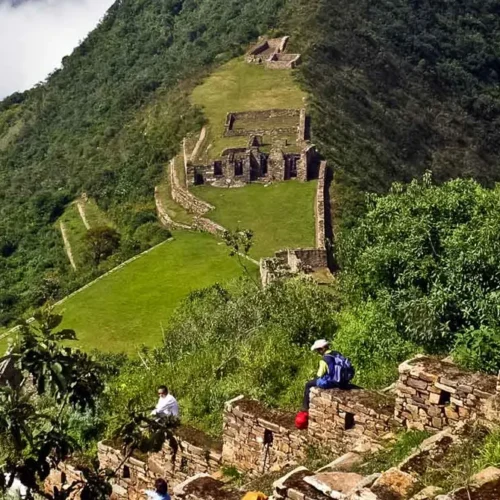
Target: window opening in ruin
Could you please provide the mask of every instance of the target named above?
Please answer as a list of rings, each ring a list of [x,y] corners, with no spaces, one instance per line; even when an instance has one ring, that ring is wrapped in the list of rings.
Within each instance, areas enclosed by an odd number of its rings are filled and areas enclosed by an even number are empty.
[[[186,457],[182,457],[181,459],[180,466],[180,471],[184,473],[188,473],[188,461]]]
[[[351,413],[347,413],[346,411],[345,418],[345,430],[349,430],[354,428],[355,426],[355,415]]]
[[[239,176],[243,175],[243,164],[241,160],[237,160],[235,163],[234,172],[235,172],[234,176]]]
[[[65,472],[61,472],[61,484],[64,485],[67,481],[67,476]]]
[[[262,156],[261,159],[261,171],[263,176],[267,175],[268,171],[268,161],[267,157]]]
[[[296,157],[292,157],[289,159],[290,165],[290,177],[292,178],[296,178],[297,176],[297,161]]]
[[[128,466],[124,465],[123,470],[122,477],[125,479],[129,479],[130,477],[130,468]]]
[[[223,175],[223,171],[222,162],[218,161],[217,161],[215,162],[214,163],[214,175],[217,176],[221,176]]]
[[[204,179],[203,174],[199,173],[197,173],[196,172],[194,181],[195,185],[200,185],[204,184]]]
[[[273,444],[274,438],[273,432],[268,429],[265,429],[263,441],[263,444],[266,445],[270,446]]]
[[[446,405],[450,404],[451,394],[450,392],[445,391],[441,391],[439,399],[439,405]]]

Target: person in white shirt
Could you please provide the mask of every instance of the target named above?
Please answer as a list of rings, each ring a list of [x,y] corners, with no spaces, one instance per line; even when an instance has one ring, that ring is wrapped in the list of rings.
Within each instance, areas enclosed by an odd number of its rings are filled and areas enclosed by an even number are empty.
[[[158,387],[158,393],[159,399],[157,404],[155,408],[150,414],[160,417],[172,417],[179,418],[179,408],[177,400],[168,392],[168,387],[161,385],[163,386]]]

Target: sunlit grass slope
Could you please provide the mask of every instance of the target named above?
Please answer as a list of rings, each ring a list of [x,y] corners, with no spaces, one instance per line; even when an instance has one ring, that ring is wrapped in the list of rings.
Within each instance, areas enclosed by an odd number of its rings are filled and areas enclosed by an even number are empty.
[[[214,205],[216,209],[208,214],[211,219],[219,223],[228,229],[252,229],[254,233],[254,245],[250,255],[254,257],[271,256],[275,251],[285,248],[309,247],[314,245],[314,200],[317,181],[313,181],[305,183],[294,181],[287,181],[266,186],[259,184],[251,184],[241,188],[228,189],[203,186],[191,189],[194,194]]]
[[[75,329],[79,338],[78,345],[87,350],[95,348],[104,351],[135,353],[139,345],[155,346],[161,342],[161,324],[166,325],[171,314],[182,299],[191,291],[208,286],[216,282],[223,282],[240,275],[241,271],[236,261],[228,256],[228,248],[208,234],[179,232],[174,235],[174,241],[168,241],[116,272],[108,276],[65,302],[61,307],[64,312],[64,326]]]
[[[305,93],[302,92],[294,78],[292,70],[271,70],[261,66],[246,63],[243,58],[237,58],[227,63],[213,73],[200,85],[194,89],[191,99],[194,104],[201,107],[208,121],[208,134],[200,154],[200,159],[217,156],[226,147],[237,146],[241,144],[246,145],[248,137],[240,137],[226,138],[222,137],[227,112],[250,111],[272,109],[293,108],[298,109],[304,107],[304,101]]]

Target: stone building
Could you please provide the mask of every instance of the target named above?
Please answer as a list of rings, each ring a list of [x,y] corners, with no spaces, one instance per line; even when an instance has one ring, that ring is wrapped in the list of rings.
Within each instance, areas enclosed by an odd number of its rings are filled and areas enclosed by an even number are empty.
[[[188,184],[193,185],[209,184],[220,187],[241,186],[251,182],[283,181],[293,179],[305,181],[319,177],[319,162],[315,147],[308,140],[308,122],[305,109],[273,109],[268,110],[227,113],[224,137],[242,138],[243,145],[224,149],[219,156],[206,165],[189,162],[187,166]]]
[[[292,69],[298,66],[301,62],[301,54],[292,54],[286,53],[289,37],[285,35],[285,37],[273,39],[265,39],[258,42],[246,55],[246,62],[254,64],[263,64],[270,69]]]

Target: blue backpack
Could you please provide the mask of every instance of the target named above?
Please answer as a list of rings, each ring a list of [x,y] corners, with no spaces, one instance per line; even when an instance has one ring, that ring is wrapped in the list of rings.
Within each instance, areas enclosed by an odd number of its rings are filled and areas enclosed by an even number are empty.
[[[319,388],[326,389],[334,387],[340,387],[348,385],[354,376],[355,374],[355,370],[349,359],[345,357],[338,352],[332,350],[332,352],[324,355],[323,358],[328,367],[328,373],[316,381]]]

